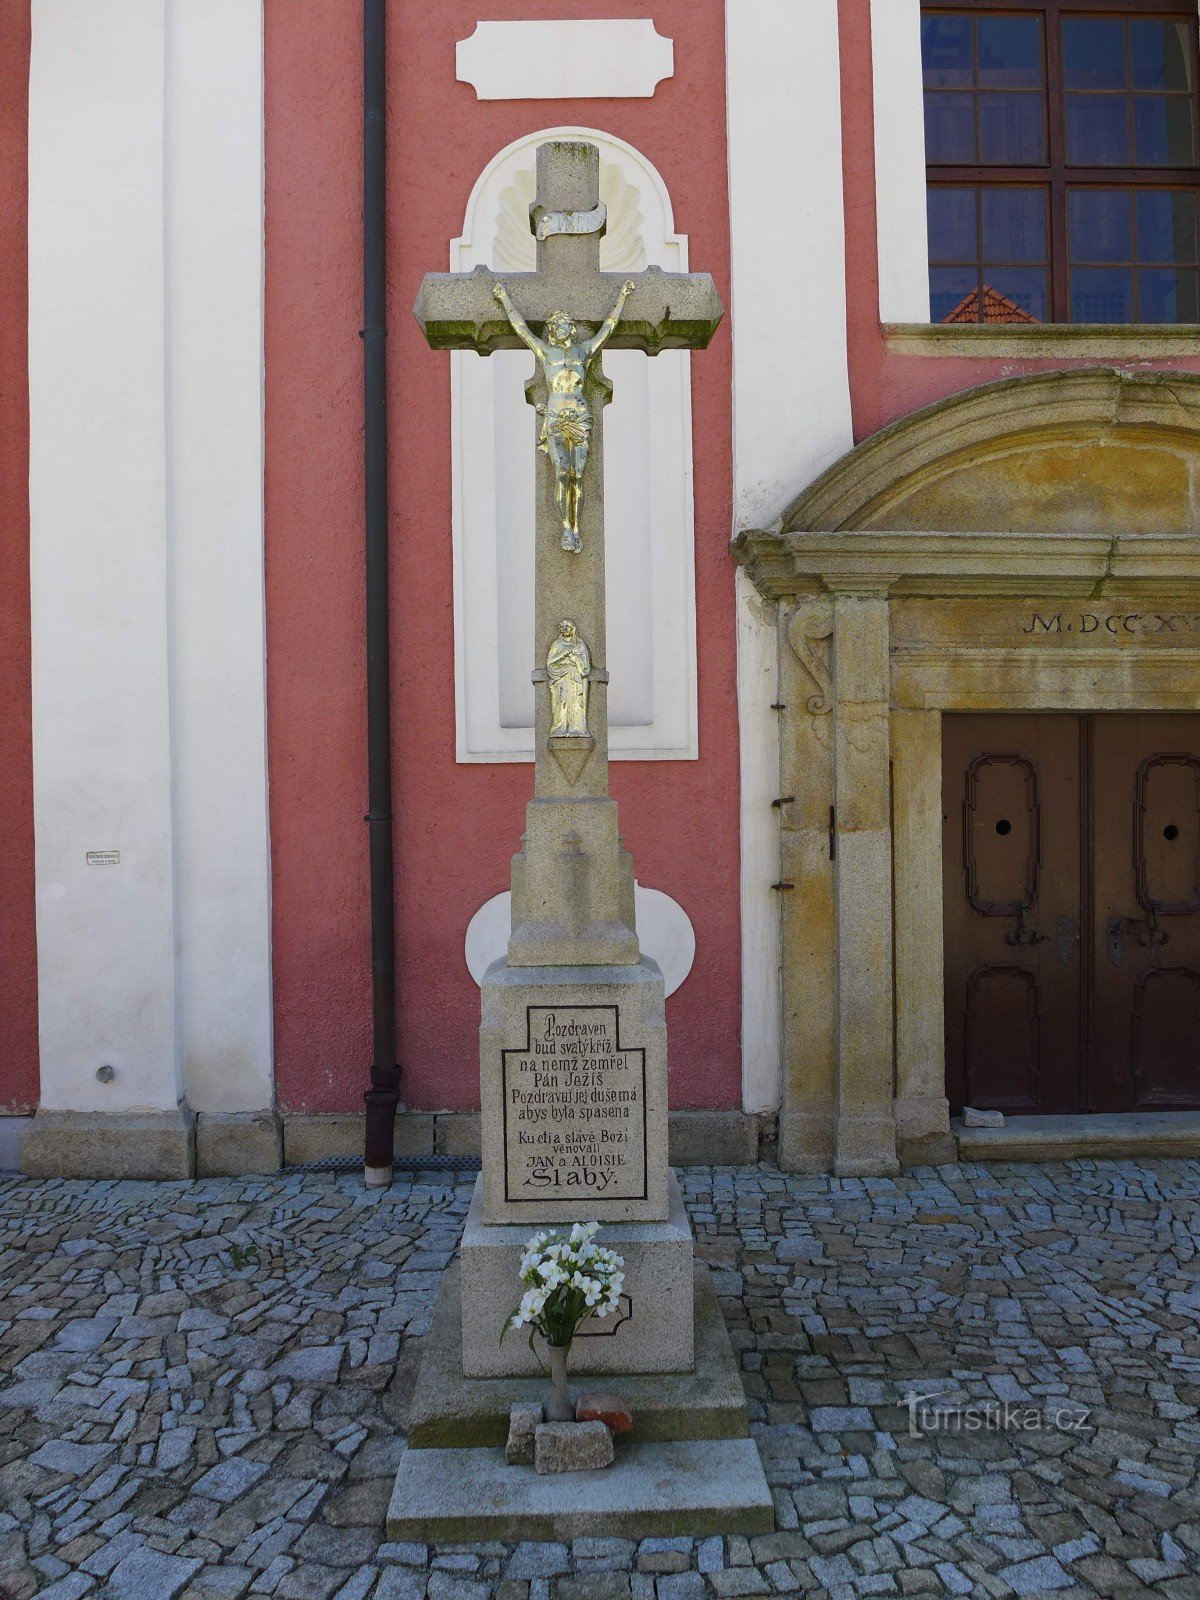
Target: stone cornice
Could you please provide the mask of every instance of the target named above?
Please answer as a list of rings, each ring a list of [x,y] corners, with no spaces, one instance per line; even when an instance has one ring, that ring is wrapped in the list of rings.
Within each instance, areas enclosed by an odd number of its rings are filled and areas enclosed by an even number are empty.
[[[1058,361],[1081,358],[1107,361],[1154,360],[1192,358],[1200,354],[1200,326],[1177,324],[1028,324],[924,324],[902,323],[885,325],[884,334],[889,350],[902,354],[936,357],[1047,359]]]
[[[892,597],[1030,596],[1096,598],[1117,595],[1173,598],[1200,595],[1200,537],[1135,535],[1111,537],[1075,533],[827,532],[747,530],[734,541],[735,554],[762,595],[769,600],[834,591],[871,593],[887,587]]]

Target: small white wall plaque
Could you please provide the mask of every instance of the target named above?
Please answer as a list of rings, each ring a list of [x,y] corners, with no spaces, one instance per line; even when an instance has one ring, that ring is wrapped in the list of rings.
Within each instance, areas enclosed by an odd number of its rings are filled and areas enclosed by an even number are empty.
[[[673,40],[659,36],[651,19],[597,19],[593,20],[479,21],[473,34],[456,46],[457,79],[473,84],[479,100],[613,98],[652,97],[659,82],[673,75]]]
[[[86,852],[86,863],[90,866],[115,866],[120,864],[120,852],[115,850],[96,850]]]

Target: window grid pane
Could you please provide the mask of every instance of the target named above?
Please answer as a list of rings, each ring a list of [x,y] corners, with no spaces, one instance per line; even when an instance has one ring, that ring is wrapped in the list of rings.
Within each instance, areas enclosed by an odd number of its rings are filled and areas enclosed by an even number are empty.
[[[935,186],[930,188],[929,247],[931,266],[931,307],[934,321],[960,323],[1025,323],[1046,321],[1049,313],[1049,275],[1046,191],[1041,187]]]
[[[927,115],[931,307],[934,321],[1006,321],[1191,322],[1200,318],[1200,220],[1197,216],[1197,47],[1195,11],[1161,0],[1149,17],[1131,0],[1128,9],[1090,10],[1086,0],[1053,0],[1010,7],[998,0],[994,9],[929,5],[921,17]],[[1057,43],[1049,58],[1051,81],[1047,81],[1046,29]],[[966,183],[953,180],[954,167],[973,168]]]
[[[1068,191],[1068,231],[1072,320],[1175,323],[1194,320],[1197,271],[1200,261],[1197,243],[1197,196],[1194,190],[1101,189],[1079,188]]]

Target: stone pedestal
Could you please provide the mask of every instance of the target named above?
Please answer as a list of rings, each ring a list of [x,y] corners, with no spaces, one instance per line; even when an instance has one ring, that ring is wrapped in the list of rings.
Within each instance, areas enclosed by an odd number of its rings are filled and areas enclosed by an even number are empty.
[[[464,1234],[462,1250],[462,1342],[465,1377],[534,1375],[540,1369],[526,1338],[515,1332],[498,1341],[503,1322],[520,1297],[519,1264],[527,1239],[539,1228],[597,1219],[603,1226],[602,1241],[625,1259],[625,1289],[620,1314],[584,1325],[571,1351],[572,1372],[603,1374],[691,1371],[694,1359],[691,1228],[677,1185],[667,1167],[667,1055],[663,981],[656,964],[645,958],[632,966],[524,967],[495,962],[482,984],[481,1063],[482,1170]]]
[[[677,1180],[669,1173],[670,1216],[664,1223],[616,1223],[603,1227],[601,1240],[625,1258],[625,1283],[620,1312],[603,1320],[589,1319],[580,1327],[569,1356],[570,1374],[688,1373],[694,1367],[693,1238]],[[489,1225],[484,1221],[483,1204],[483,1175],[476,1186],[461,1245],[462,1351],[465,1377],[537,1376],[541,1370],[524,1331],[513,1330],[500,1342],[500,1329],[519,1298],[518,1266],[532,1225]]]

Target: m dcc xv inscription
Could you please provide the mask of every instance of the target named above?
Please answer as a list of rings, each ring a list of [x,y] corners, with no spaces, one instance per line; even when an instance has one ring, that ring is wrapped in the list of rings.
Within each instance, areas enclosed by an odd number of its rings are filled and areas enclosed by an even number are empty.
[[[1074,634],[1084,637],[1097,634],[1119,637],[1123,635],[1150,637],[1161,634],[1190,634],[1200,631],[1200,616],[1193,614],[1145,613],[1094,613],[1033,612],[1020,631],[1027,635],[1051,635]]]
[[[645,1050],[621,1048],[618,1006],[527,1006],[527,1037],[524,1047],[502,1051],[506,1199],[512,1202],[564,1199],[587,1194],[608,1199],[640,1199],[646,1196]]]

